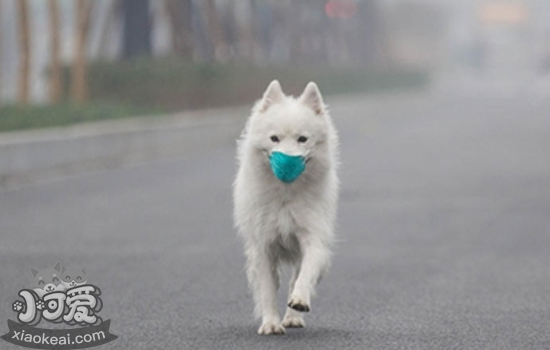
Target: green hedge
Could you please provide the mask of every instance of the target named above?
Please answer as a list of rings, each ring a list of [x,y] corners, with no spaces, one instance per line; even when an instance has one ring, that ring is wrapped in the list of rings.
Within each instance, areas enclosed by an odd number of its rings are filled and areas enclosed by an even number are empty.
[[[92,103],[83,107],[79,107],[71,104],[63,104],[48,106],[23,106],[11,105],[0,107],[0,131],[17,130],[67,125],[86,122],[121,118],[149,114],[160,113],[157,110],[137,107],[102,103]]]
[[[279,79],[285,92],[298,95],[309,81],[316,81],[324,95],[358,92],[372,92],[423,87],[428,83],[428,75],[422,72],[394,69],[382,71],[374,71],[361,68],[339,68],[312,66],[289,67],[277,66],[264,67],[229,64],[194,64],[175,59],[164,59],[160,60],[139,60],[127,62],[122,61],[97,63],[90,66],[89,77],[90,103],[79,108],[67,102],[53,106],[32,106],[28,107],[6,106],[0,107],[0,131],[57,126],[99,120],[114,119],[135,116],[166,113],[174,111],[244,104],[251,104],[260,97],[263,91],[272,79]],[[64,85],[67,92],[69,70],[65,69]]]
[[[280,67],[276,66],[260,67],[248,65],[223,64],[192,64],[172,59],[158,61],[139,60],[132,62],[101,63],[93,66],[90,71],[90,88],[93,99],[116,102],[122,101],[128,104],[160,108],[168,111],[250,103],[258,98],[270,81],[276,78],[280,80],[284,90],[297,95],[309,81],[316,81],[324,94],[331,94],[406,88],[422,86],[427,83],[427,75],[423,73],[396,69],[381,71],[370,71],[364,68],[300,67]]]

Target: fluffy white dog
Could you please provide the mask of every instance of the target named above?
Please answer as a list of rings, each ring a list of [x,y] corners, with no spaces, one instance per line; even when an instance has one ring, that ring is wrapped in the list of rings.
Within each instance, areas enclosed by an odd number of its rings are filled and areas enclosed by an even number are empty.
[[[338,143],[337,134],[317,86],[313,81],[309,83],[299,98],[284,95],[279,82],[275,80],[268,87],[261,100],[256,103],[238,144],[239,169],[234,185],[234,214],[235,224],[245,244],[247,277],[254,296],[256,316],[263,318],[258,334],[283,334],[286,327],[304,327],[303,312],[310,311],[314,288],[330,265],[331,247],[333,241],[339,184],[337,175],[338,159]],[[279,263],[288,263],[292,269],[289,289],[288,306],[282,323],[278,312],[276,293],[279,286]]]

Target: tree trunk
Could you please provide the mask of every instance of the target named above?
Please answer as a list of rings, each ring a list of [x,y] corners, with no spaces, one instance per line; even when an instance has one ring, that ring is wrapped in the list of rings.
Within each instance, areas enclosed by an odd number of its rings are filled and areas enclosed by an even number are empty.
[[[238,34],[239,38],[240,50],[244,53],[244,57],[253,62],[255,58],[256,46],[254,31],[254,25],[253,2],[250,0],[241,2],[241,9],[246,10],[247,13],[243,20],[239,25],[239,32]]]
[[[75,103],[80,105],[86,102],[88,97],[87,84],[87,61],[86,56],[87,52],[87,37],[89,16],[91,11],[91,2],[88,7],[85,0],[76,0],[75,7],[76,28],[77,32],[75,36],[75,49],[72,70],[72,97]]]
[[[123,58],[132,58],[140,56],[151,56],[151,24],[149,0],[123,0],[122,5],[124,17],[123,34]]]
[[[103,24],[100,36],[100,41],[95,54],[94,57],[100,57],[107,52],[108,43],[112,33],[111,29],[115,20],[118,20],[120,11],[120,0],[111,0],[106,16],[105,20]]]
[[[192,16],[191,0],[165,0],[165,12],[170,24],[172,40],[172,48],[178,55],[186,57],[192,57],[194,45],[193,46]]]
[[[206,9],[208,32],[210,41],[214,52],[214,56],[217,61],[221,60],[225,57],[223,43],[220,20],[218,12],[215,5],[214,0],[206,0]]]
[[[182,47],[184,55],[189,57],[193,57],[194,49],[194,44],[192,24],[192,0],[178,0],[181,10],[182,22],[183,23],[182,28],[181,37],[182,35]]]
[[[302,60],[304,54],[302,46],[302,28],[301,24],[302,4],[295,3],[295,4],[290,5],[290,3],[286,9],[288,18],[290,18],[290,23],[289,27],[290,35],[290,52],[291,60],[298,61],[298,62]]]
[[[61,81],[60,41],[60,24],[58,0],[49,0],[49,17],[50,39],[50,52],[51,62],[49,78],[49,84],[50,102],[57,103],[60,101],[62,92]]]
[[[28,13],[28,0],[17,0],[18,20],[18,32],[20,49],[19,47],[19,56],[20,62],[19,66],[18,91],[18,102],[24,105],[29,104],[30,72],[30,31]]]

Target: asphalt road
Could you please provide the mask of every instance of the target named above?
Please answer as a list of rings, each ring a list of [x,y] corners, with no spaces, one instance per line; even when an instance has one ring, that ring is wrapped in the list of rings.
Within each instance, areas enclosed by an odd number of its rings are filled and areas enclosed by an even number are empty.
[[[99,315],[112,320],[111,331],[120,337],[104,349],[550,349],[550,99],[524,96],[412,97],[349,98],[332,103],[332,113],[342,138],[342,185],[338,230],[339,240],[331,272],[320,286],[303,330],[288,330],[285,336],[258,337],[258,324],[252,317],[252,306],[243,271],[244,257],[231,220],[231,185],[235,171],[235,144],[223,143],[178,159],[84,176],[0,193],[0,325],[1,334],[7,332],[6,320],[15,316],[10,307],[20,288],[28,287],[31,267],[44,267],[60,261],[67,266],[86,266],[89,281],[102,288],[104,307]],[[281,313],[284,309],[286,287],[280,294]],[[17,349],[12,345],[0,341],[0,349]]]

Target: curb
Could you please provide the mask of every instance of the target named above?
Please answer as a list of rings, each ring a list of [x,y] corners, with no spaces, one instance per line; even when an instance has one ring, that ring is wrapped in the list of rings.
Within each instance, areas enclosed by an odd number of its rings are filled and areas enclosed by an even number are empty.
[[[173,158],[193,152],[212,149],[222,144],[229,144],[233,146],[243,127],[250,110],[248,106],[185,112],[162,116],[142,117],[111,121],[104,121],[70,126],[36,130],[9,132],[0,135],[0,189],[11,189],[94,171],[101,171],[151,161]]]

